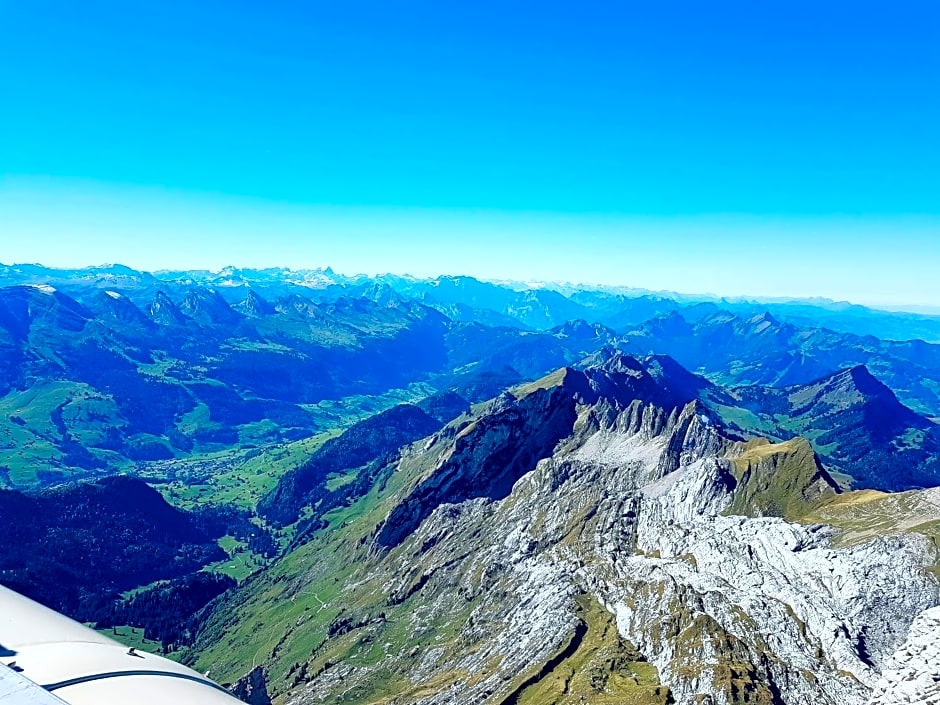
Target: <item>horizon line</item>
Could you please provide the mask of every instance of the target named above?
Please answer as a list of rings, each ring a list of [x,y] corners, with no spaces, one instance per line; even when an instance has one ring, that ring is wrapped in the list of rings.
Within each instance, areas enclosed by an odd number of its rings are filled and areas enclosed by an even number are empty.
[[[395,277],[421,282],[431,282],[442,279],[467,279],[513,289],[513,284],[530,291],[554,287],[617,294],[633,298],[652,296],[669,299],[681,304],[683,298],[695,303],[764,304],[793,305],[806,304],[822,307],[826,305],[846,305],[891,314],[909,314],[940,318],[940,305],[859,303],[848,299],[837,299],[821,296],[771,295],[758,294],[724,295],[708,292],[688,292],[665,289],[652,289],[624,284],[610,284],[594,282],[578,282],[554,280],[490,278],[467,274],[445,273],[425,277],[389,271],[348,274],[336,270],[331,265],[297,268],[282,266],[254,268],[228,265],[218,268],[141,269],[118,262],[110,262],[69,267],[47,265],[40,262],[15,262],[8,264],[0,262],[0,267],[14,269],[18,267],[35,267],[55,272],[92,271],[118,267],[160,279],[160,274],[190,274],[205,273],[218,275],[228,270],[251,272],[277,271],[294,273],[317,272],[328,272],[343,279],[353,280]],[[333,285],[345,286],[346,282],[339,281]],[[161,279],[170,283],[173,279]]]

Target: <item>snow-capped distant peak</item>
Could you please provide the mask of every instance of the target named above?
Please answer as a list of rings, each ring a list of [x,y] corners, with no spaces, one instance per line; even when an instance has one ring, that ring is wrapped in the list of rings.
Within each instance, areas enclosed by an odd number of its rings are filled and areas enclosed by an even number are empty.
[[[33,288],[45,294],[50,295],[56,293],[57,290],[53,287],[47,284],[40,284],[38,285],[34,285]]]
[[[335,274],[329,267],[325,269],[319,269],[292,271],[289,280],[291,283],[313,289],[326,288],[339,282],[339,278]]]
[[[120,299],[124,297],[119,293],[115,291],[110,290],[106,290],[105,293],[107,295],[113,299]]]

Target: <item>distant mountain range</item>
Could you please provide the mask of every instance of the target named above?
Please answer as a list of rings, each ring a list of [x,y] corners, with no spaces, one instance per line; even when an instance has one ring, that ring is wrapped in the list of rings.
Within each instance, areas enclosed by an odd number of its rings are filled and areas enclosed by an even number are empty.
[[[106,630],[131,625],[181,659],[225,682],[250,676],[281,702],[548,703],[866,703],[918,615],[937,604],[940,569],[940,344],[884,333],[931,329],[934,319],[810,302],[759,305],[574,287],[527,287],[464,278],[342,277],[328,270],[143,273],[115,266],[68,272],[32,267],[4,268],[0,277],[0,518],[12,527],[12,547],[0,562],[0,580]]]
[[[256,270],[227,267],[217,272],[203,270],[142,272],[118,264],[68,270],[29,264],[0,266],[0,287],[21,284],[47,284],[67,289],[83,300],[87,290],[113,289],[128,295],[140,306],[148,304],[160,289],[180,299],[192,285],[215,289],[231,304],[243,301],[249,289],[270,300],[296,292],[318,302],[346,296],[360,297],[382,284],[405,296],[438,309],[455,320],[471,320],[492,325],[508,325],[536,329],[549,328],[577,318],[619,329],[672,311],[707,303],[710,310],[723,309],[746,319],[767,311],[782,321],[801,327],[823,327],[837,332],[870,335],[886,340],[921,340],[940,343],[940,315],[880,310],[849,303],[817,298],[785,300],[777,299],[732,299],[619,287],[548,283],[488,282],[465,276],[443,276],[425,279],[390,274],[345,276],[329,268],[298,270],[282,268]]]
[[[160,289],[140,306],[140,291],[78,288],[82,301],[48,284],[0,287],[0,480],[20,487],[126,467],[128,463],[165,459],[182,453],[294,439],[331,427],[339,420],[317,405],[326,400],[348,400],[347,409],[354,417],[356,398],[367,398],[394,390],[415,399],[452,387],[473,402],[492,396],[504,387],[580,358],[612,337],[604,331],[572,336],[567,328],[539,333],[453,321],[434,309],[394,294],[379,302],[366,298],[345,296],[318,303],[295,292],[270,302],[252,290],[234,307],[215,291],[192,285],[172,296]]]
[[[146,273],[119,266],[66,271],[27,266],[0,266],[0,346],[0,483],[21,488],[133,468],[135,464],[235,447],[256,446],[300,438],[364,417],[360,400],[391,395],[386,406],[452,391],[470,404],[493,397],[506,389],[611,347],[638,355],[665,354],[726,389],[737,414],[751,415],[739,424],[742,433],[769,433],[778,438],[806,432],[835,469],[862,479],[860,457],[842,443],[838,454],[824,422],[770,422],[776,392],[734,391],[738,387],[768,387],[778,391],[814,382],[840,370],[863,366],[910,408],[891,422],[883,448],[924,449],[924,462],[932,453],[932,417],[940,416],[940,347],[920,340],[886,341],[869,334],[800,326],[788,320],[814,315],[828,323],[836,311],[859,330],[874,321],[879,327],[933,325],[933,318],[806,303],[774,305],[787,316],[741,304],[694,303],[657,296],[582,289],[524,289],[457,276],[423,280],[391,276],[346,278],[329,271],[251,270]],[[915,470],[900,484],[922,485]],[[880,470],[863,481],[877,487]],[[873,425],[874,414],[857,418]]]

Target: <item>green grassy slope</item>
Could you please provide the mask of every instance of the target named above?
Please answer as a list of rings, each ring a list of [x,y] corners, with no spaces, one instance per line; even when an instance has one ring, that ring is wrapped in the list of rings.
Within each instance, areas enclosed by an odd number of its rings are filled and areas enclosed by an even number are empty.
[[[731,459],[732,472],[737,483],[728,513],[754,516],[776,516],[794,520],[804,515],[821,500],[835,495],[839,490],[837,483],[822,467],[809,442],[801,437],[782,443],[770,443],[765,440],[758,440],[743,444],[741,453]]]

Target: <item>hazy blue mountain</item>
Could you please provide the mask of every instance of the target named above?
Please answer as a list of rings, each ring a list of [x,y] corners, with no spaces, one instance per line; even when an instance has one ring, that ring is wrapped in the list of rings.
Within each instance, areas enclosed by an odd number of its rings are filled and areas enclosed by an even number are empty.
[[[249,428],[258,440],[277,440],[285,433],[311,433],[317,428],[303,406],[356,394],[371,396],[449,371],[446,338],[452,323],[434,309],[406,300],[381,305],[365,299],[341,298],[325,304],[285,308],[283,313],[254,299],[252,316],[239,313],[213,291],[194,287],[180,301],[159,290],[147,310],[141,310],[131,299],[111,290],[95,291],[87,307],[60,291],[45,285],[0,288],[0,413],[0,453],[6,448],[0,476],[15,485],[28,485],[71,475],[96,473],[135,461],[167,458],[197,446],[238,444],[240,429]]]
[[[721,308],[746,319],[767,311],[780,320],[800,327],[821,328],[861,336],[871,335],[886,340],[921,340],[940,343],[940,315],[912,312],[895,312],[825,299],[723,299],[715,296],[649,291],[635,288],[552,283],[486,282],[467,276],[443,276],[427,279],[388,274],[345,276],[327,268],[296,270],[286,268],[250,269],[227,267],[217,272],[202,270],[143,273],[118,264],[69,270],[27,265],[0,265],[0,286],[47,284],[62,287],[82,302],[98,290],[113,290],[126,296],[143,309],[160,289],[179,302],[193,286],[211,289],[231,305],[244,301],[250,291],[272,302],[295,293],[320,303],[343,297],[369,297],[365,292],[379,283],[408,298],[415,299],[446,314],[451,320],[545,330],[572,319],[582,319],[620,330],[678,309],[691,320],[699,315],[688,310],[704,304],[714,310]]]
[[[399,294],[386,284],[374,282],[359,291],[367,296],[346,295],[317,301],[295,292],[270,300],[250,288],[241,301],[231,304],[218,291],[195,283],[181,289],[164,282],[153,292],[149,278],[144,291],[131,296],[109,288],[82,288],[86,304],[47,284],[0,288],[0,483],[16,486],[29,486],[132,467],[133,463],[162,460],[183,454],[302,437],[324,428],[309,408],[324,401],[368,397],[420,383],[426,386],[424,394],[454,389],[474,401],[492,396],[506,387],[580,358],[616,336],[609,330],[587,326],[585,335],[563,327],[554,332],[531,333],[514,328],[453,321],[437,310]]]
[[[627,334],[627,348],[642,353],[654,352],[669,354],[687,368],[705,374],[726,385],[754,384],[776,386],[807,383],[840,369],[863,365],[895,392],[903,402],[919,412],[931,416],[940,415],[940,386],[931,380],[940,379],[940,346],[918,341],[883,341],[874,337],[840,333],[822,328],[803,328],[781,321],[767,311],[745,318],[706,304],[692,309],[697,316],[686,317],[685,312],[675,311],[647,322]]]
[[[895,491],[940,485],[940,426],[903,405],[889,388],[877,379],[863,365],[842,370],[809,383],[778,388],[759,386],[742,387],[729,390],[734,401],[723,400],[718,408],[731,427],[748,435],[765,436],[785,440],[797,436],[807,438],[830,470],[852,477],[852,487]]]
[[[202,324],[207,325],[233,326],[241,320],[242,316],[233,310],[221,295],[213,290],[200,287],[191,287],[179,307],[180,312]]]
[[[838,332],[862,335],[871,335],[886,340],[903,340],[922,339],[928,342],[940,343],[940,316],[920,313],[883,311],[845,302],[833,302],[814,300],[761,304],[748,307],[751,314],[758,309],[768,310],[785,321],[801,327],[824,327]]]
[[[246,294],[244,299],[234,304],[231,308],[244,316],[251,317],[261,317],[273,315],[277,312],[277,308],[254,290],[250,289]]]
[[[503,327],[491,328],[478,323],[465,324],[453,327],[446,339],[449,352],[449,366],[455,371],[442,383],[458,390],[467,400],[478,401],[493,397],[507,387],[522,381],[534,379],[554,369],[574,363],[605,346],[614,345],[622,339],[615,332],[598,324],[588,324],[583,321],[572,321],[545,332],[520,331],[514,328]]]
[[[0,306],[0,483],[16,486],[44,484],[199,452],[300,438],[337,423],[316,405],[351,399],[350,423],[360,402],[393,390],[411,390],[388,404],[449,390],[474,403],[611,346],[641,355],[662,354],[724,386],[760,385],[780,388],[807,383],[862,364],[917,414],[940,417],[940,347],[923,341],[891,341],[818,327],[794,325],[789,317],[849,322],[866,318],[902,326],[907,314],[889,314],[824,301],[771,303],[759,310],[753,302],[676,300],[666,295],[572,286],[560,289],[482,282],[467,276],[425,280],[391,275],[344,277],[329,270],[239,269],[148,274],[117,266],[61,271],[26,265],[0,268]]]

